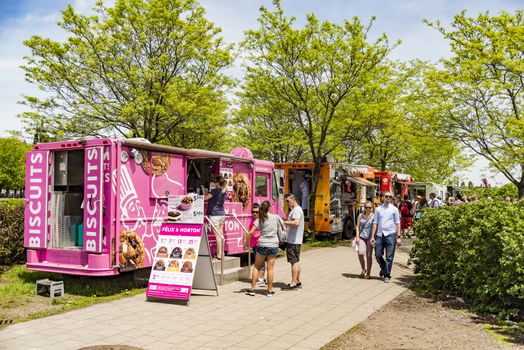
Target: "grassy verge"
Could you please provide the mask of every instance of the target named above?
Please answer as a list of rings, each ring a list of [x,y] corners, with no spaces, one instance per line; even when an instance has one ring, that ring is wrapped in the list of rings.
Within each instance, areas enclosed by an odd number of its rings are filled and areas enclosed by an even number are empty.
[[[144,292],[144,288],[136,288],[132,279],[129,275],[112,277],[96,278],[64,276],[57,274],[29,271],[23,266],[14,266],[0,276],[0,320],[11,320],[19,322],[48,316],[102,302],[118,299],[127,296],[134,295]],[[35,295],[35,281],[48,277],[53,280],[64,280],[65,296],[52,299],[47,296]]]

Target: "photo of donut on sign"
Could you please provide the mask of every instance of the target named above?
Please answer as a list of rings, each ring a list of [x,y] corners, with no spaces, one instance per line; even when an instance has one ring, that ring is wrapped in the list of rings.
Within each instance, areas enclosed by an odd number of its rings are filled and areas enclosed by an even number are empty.
[[[186,195],[172,195],[168,196],[168,205],[167,216],[165,219],[165,223],[175,223],[198,224],[202,224],[204,220],[204,196],[191,193]]]

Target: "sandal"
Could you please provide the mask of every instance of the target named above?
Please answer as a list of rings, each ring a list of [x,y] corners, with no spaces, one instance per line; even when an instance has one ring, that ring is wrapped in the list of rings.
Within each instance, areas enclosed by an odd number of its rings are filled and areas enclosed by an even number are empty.
[[[361,275],[360,273],[359,278],[364,278],[364,277],[366,274],[366,270],[362,270]]]
[[[367,275],[363,278],[367,279],[371,279],[371,276],[369,275]]]

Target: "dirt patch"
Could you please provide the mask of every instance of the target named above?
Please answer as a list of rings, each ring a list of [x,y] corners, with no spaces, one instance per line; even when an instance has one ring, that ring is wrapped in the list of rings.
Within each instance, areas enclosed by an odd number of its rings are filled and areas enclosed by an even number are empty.
[[[508,340],[514,344],[506,345],[498,342],[483,329],[484,320],[479,320],[478,316],[465,311],[448,308],[442,302],[420,297],[408,289],[391,302],[375,312],[368,319],[334,340],[321,349],[327,350],[336,349],[469,349],[524,349],[524,343],[517,337]]]

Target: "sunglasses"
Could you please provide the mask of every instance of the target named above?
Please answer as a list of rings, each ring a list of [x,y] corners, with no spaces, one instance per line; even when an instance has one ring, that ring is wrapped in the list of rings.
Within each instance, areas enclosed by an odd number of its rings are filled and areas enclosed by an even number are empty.
[[[365,209],[372,209],[372,207],[365,207]]]
[[[252,211],[252,214],[257,214],[260,212],[258,211]]]
[[[386,198],[392,198],[392,196],[383,196]]]

